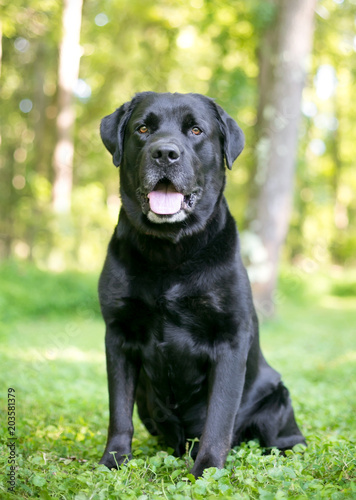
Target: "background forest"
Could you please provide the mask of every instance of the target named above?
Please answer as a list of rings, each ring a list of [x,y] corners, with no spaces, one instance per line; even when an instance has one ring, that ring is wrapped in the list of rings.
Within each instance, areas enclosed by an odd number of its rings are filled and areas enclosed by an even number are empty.
[[[0,0],[0,387],[0,436],[0,498],[82,499],[195,500],[218,498],[239,500],[324,499],[355,499],[356,393],[355,361],[356,259],[356,135],[356,0],[159,0],[152,2],[137,0]],[[104,346],[104,329],[97,298],[97,280],[120,206],[118,173],[99,137],[100,119],[140,91],[199,92],[214,98],[239,124],[246,134],[246,147],[227,176],[226,195],[240,230],[243,254],[254,288],[256,304],[261,321],[261,343],[267,359],[282,375],[291,392],[297,419],[308,444],[307,450],[295,449],[283,456],[276,450],[267,455],[254,440],[230,451],[224,470],[209,468],[198,481],[188,474],[193,462],[188,453],[178,460],[162,441],[148,434],[134,412],[133,460],[115,473],[98,464],[105,444],[108,416]],[[7,387],[16,402],[16,468],[9,470]]]
[[[62,2],[51,0],[7,2],[0,0],[2,36],[1,78],[0,235],[0,256],[32,260],[43,268],[59,271],[69,267],[92,271],[100,268],[109,238],[118,213],[118,174],[101,142],[98,131],[100,119],[141,90],[197,92],[211,96],[236,119],[246,134],[246,149],[228,176],[227,197],[246,241],[245,250],[253,254],[254,239],[249,237],[248,217],[253,209],[253,181],[258,153],[257,107],[264,89],[259,77],[260,58],[268,32],[275,28],[276,10],[274,1],[207,0],[143,2],[139,0],[83,1],[80,36],[80,70],[73,89],[75,113],[73,175],[70,210],[57,210],[53,202],[53,186],[55,178],[54,153],[58,140],[59,72],[59,50],[62,39]],[[316,5],[313,49],[307,61],[307,76],[302,98],[293,210],[284,255],[288,261],[309,270],[334,264],[350,266],[355,263],[356,229],[354,222],[356,209],[355,138],[353,128],[356,118],[354,99],[356,88],[356,0],[321,0]]]

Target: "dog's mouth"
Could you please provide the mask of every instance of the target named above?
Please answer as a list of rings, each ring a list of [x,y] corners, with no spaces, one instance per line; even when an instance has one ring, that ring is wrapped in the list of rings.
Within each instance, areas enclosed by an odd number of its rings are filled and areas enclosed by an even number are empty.
[[[197,200],[200,189],[195,190],[189,194],[185,194],[179,191],[176,187],[170,180],[163,178],[155,185],[152,191],[145,195],[141,191],[140,194],[142,208],[152,222],[178,222],[182,220],[193,210]]]
[[[158,215],[172,215],[180,211],[184,202],[184,195],[176,190],[175,186],[171,182],[163,181],[159,181],[155,187],[147,196],[149,200],[149,206],[151,211]]]

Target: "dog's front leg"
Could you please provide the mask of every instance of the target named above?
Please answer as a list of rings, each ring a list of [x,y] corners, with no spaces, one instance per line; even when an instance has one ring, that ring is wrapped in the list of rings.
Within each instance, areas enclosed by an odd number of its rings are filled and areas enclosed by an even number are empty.
[[[202,436],[199,445],[199,449],[196,460],[191,472],[196,477],[202,476],[204,469],[210,467],[223,468],[232,443],[234,423],[240,404],[245,380],[247,351],[247,343],[248,334],[237,347],[233,347],[229,344],[221,345],[216,348],[216,355],[212,365],[209,380],[210,387],[207,416]]]
[[[121,340],[117,332],[107,327],[106,338],[106,352],[108,380],[110,416],[107,443],[106,448],[100,463],[105,465],[109,468],[115,468],[126,460],[131,458],[131,445],[133,433],[133,426],[132,417],[136,387],[139,373],[139,363],[123,352]],[[114,456],[111,452],[117,452]]]

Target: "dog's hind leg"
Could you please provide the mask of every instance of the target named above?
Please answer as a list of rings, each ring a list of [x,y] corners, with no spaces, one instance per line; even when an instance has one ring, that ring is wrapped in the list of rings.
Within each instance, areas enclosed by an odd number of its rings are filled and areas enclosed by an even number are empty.
[[[280,382],[272,393],[271,393],[257,403],[252,410],[250,415],[244,417],[249,423],[235,434],[234,444],[239,444],[242,440],[258,438],[261,446],[267,448],[276,447],[282,451],[293,448],[297,444],[306,444],[305,439],[298,427],[296,423],[288,389]]]

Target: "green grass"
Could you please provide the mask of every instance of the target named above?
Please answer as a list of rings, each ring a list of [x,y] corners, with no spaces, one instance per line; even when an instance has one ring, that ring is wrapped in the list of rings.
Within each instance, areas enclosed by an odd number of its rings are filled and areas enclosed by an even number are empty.
[[[70,273],[57,275],[45,273],[30,267],[13,263],[0,268],[0,312],[2,319],[0,330],[1,431],[0,484],[0,498],[24,498],[93,500],[108,499],[189,499],[222,498],[271,500],[289,498],[333,499],[356,498],[355,466],[356,424],[356,337],[355,332],[356,312],[355,282],[351,276],[335,278],[321,275],[304,276],[290,270],[283,273],[278,295],[279,311],[276,318],[263,324],[261,338],[264,352],[271,364],[283,374],[283,378],[291,393],[298,421],[309,443],[306,451],[296,449],[283,458],[278,452],[266,456],[256,442],[251,442],[231,451],[224,469],[207,469],[203,478],[195,481],[187,474],[192,463],[188,453],[183,459],[174,458],[162,442],[148,435],[135,414],[134,460],[115,473],[97,465],[105,444],[108,415],[104,347],[104,329],[96,299],[96,277]],[[7,494],[8,453],[7,406],[7,390],[10,386],[16,390],[16,438],[17,463],[15,493]]]

